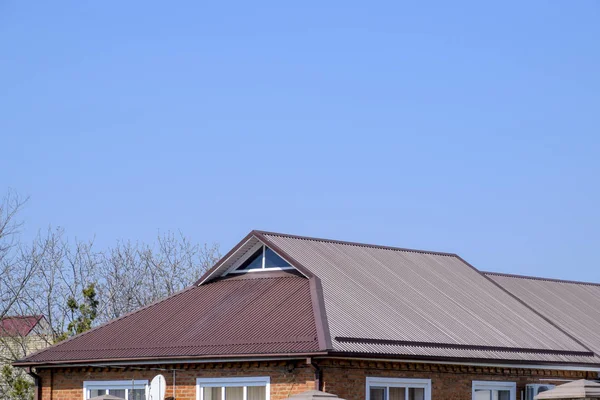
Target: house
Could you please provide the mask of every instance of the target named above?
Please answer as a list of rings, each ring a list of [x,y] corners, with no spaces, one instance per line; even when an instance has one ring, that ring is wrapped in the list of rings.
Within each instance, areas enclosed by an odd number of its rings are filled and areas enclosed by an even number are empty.
[[[106,393],[130,400],[147,400],[149,381],[159,373],[166,377],[167,395],[180,400],[279,400],[312,389],[324,390],[349,400],[441,400],[521,400],[527,384],[556,383],[582,378],[596,379],[600,370],[598,316],[582,319],[579,325],[566,318],[573,312],[572,320],[600,304],[600,297],[588,293],[583,301],[591,304],[575,313],[570,307],[579,308],[578,294],[562,293],[571,303],[565,310],[560,299],[552,305],[522,294],[529,291],[505,280],[514,279],[480,272],[457,255],[304,237],[253,230],[196,283],[183,291],[16,362],[36,378],[39,399],[83,400]]]
[[[23,357],[31,353],[35,352],[48,346],[49,342],[48,332],[49,330],[48,322],[43,315],[20,315],[18,316],[8,316],[0,319],[0,365]]]

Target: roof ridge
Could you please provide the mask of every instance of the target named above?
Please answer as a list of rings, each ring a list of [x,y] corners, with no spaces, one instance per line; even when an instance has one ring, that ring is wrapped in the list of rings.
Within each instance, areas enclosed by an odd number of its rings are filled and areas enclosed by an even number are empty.
[[[574,284],[596,286],[600,286],[600,283],[584,281],[568,280],[561,279],[532,276],[516,274],[505,273],[488,271],[480,271],[485,275],[499,276],[515,278],[536,280],[553,282]]]
[[[437,255],[455,257],[459,256],[456,253],[433,251],[398,247],[365,243],[339,240],[306,236],[297,235],[274,232],[258,230],[252,231],[265,235],[284,237],[296,239],[317,241],[324,242],[346,245],[361,247],[377,248],[382,249],[395,251],[410,252],[416,253]]]
[[[31,314],[29,315],[23,315],[5,316],[1,318],[0,317],[0,321],[8,320],[9,319],[20,319],[33,318],[40,319],[44,317],[44,315],[42,314]]]
[[[25,362],[32,357],[40,354],[51,349],[54,350],[67,343],[78,338],[86,335],[99,329],[110,325],[116,322],[131,316],[146,309],[150,307],[178,296],[190,290],[199,287],[195,285],[192,285],[164,298],[157,300],[137,309],[127,313],[119,317],[106,322],[100,325],[89,330],[76,335],[55,344],[51,346],[44,348],[32,353],[21,359],[15,362]]]

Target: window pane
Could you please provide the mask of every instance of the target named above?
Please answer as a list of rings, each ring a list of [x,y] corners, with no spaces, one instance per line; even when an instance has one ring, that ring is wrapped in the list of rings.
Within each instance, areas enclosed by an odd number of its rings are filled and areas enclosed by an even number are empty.
[[[225,390],[225,400],[243,400],[243,387],[226,387]]]
[[[491,400],[491,392],[490,390],[476,389],[475,391],[475,395],[473,400]]]
[[[498,391],[494,391],[493,398],[493,400],[510,400],[510,391],[508,390],[496,390]]]
[[[410,388],[408,393],[409,395],[408,399],[411,400],[424,400],[425,391],[424,388]]]
[[[263,251],[262,247],[257,251],[245,261],[236,269],[239,270],[245,270],[258,269],[262,268],[262,257]]]
[[[203,390],[203,399],[206,400],[221,400],[221,392],[222,388],[220,387],[204,387]]]
[[[90,392],[90,398],[106,394],[106,389],[91,389]]]
[[[402,387],[390,387],[389,390],[389,400],[405,400],[405,397],[406,389]]]
[[[290,265],[278,255],[269,248],[267,247],[265,250],[265,268],[280,268],[289,267]]]
[[[122,399],[125,399],[125,389],[109,389],[109,393],[108,394],[118,397]]]
[[[266,387],[264,386],[249,386],[247,389],[247,400],[266,400]]]
[[[144,389],[136,389],[132,390],[129,390],[129,400],[146,400],[145,391]]]
[[[386,400],[386,388],[382,387],[370,387],[370,400]]]

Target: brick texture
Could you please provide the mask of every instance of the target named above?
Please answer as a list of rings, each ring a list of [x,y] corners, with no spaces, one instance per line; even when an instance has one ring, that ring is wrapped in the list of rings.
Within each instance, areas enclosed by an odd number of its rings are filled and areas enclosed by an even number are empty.
[[[298,361],[292,364],[288,362],[254,362],[141,366],[122,368],[104,368],[92,367],[39,369],[38,373],[42,379],[42,400],[83,400],[83,382],[87,380],[113,380],[150,379],[159,373],[163,374],[167,381],[166,397],[173,396],[173,369],[175,369],[175,399],[180,400],[196,400],[196,378],[211,377],[271,376],[271,400],[281,400],[298,393],[314,388],[314,370],[303,362]],[[317,361],[322,366],[324,390],[328,391],[348,400],[365,400],[365,389],[366,377],[428,378],[432,380],[432,400],[471,400],[472,380],[489,380],[517,382],[517,399],[521,399],[521,392],[527,383],[564,383],[564,379],[596,379],[598,375],[594,372],[490,367],[461,366],[438,364],[428,364],[393,362],[357,361],[329,359]]]

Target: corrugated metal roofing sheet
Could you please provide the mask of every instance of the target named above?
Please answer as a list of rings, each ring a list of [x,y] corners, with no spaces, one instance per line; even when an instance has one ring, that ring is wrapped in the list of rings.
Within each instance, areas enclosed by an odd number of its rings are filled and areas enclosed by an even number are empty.
[[[596,353],[600,355],[600,284],[556,280],[492,273],[485,274],[516,296],[531,306],[563,329],[579,339]]]
[[[26,358],[23,362],[50,362],[80,360],[182,357],[190,357],[210,355],[261,354],[312,352],[319,350],[309,280],[291,273],[279,272],[266,274],[239,276],[192,287],[151,306],[147,307]]]
[[[554,324],[453,254],[418,251],[253,231],[218,263],[194,286],[178,294],[27,358],[24,363],[73,362],[83,360],[189,358],[228,355],[240,356],[321,352],[328,349],[334,354],[386,357],[511,361],[529,363],[560,363],[600,365],[600,358],[574,337],[597,327],[583,320],[574,333]],[[264,242],[297,269],[300,273],[262,271],[218,278],[258,241]],[[581,306],[576,294],[570,297],[574,307]]]
[[[268,243],[276,247],[321,279],[326,313],[334,351],[398,354],[449,357],[490,358],[536,361],[599,362],[588,349],[513,297],[455,255],[414,251],[277,234],[260,233]],[[378,341],[416,342],[414,345],[374,343]],[[418,342],[429,344],[444,344],[439,349],[429,346],[419,346]],[[503,347],[507,350],[517,348],[526,350],[521,352],[500,351]],[[367,340],[342,341],[340,337]]]

